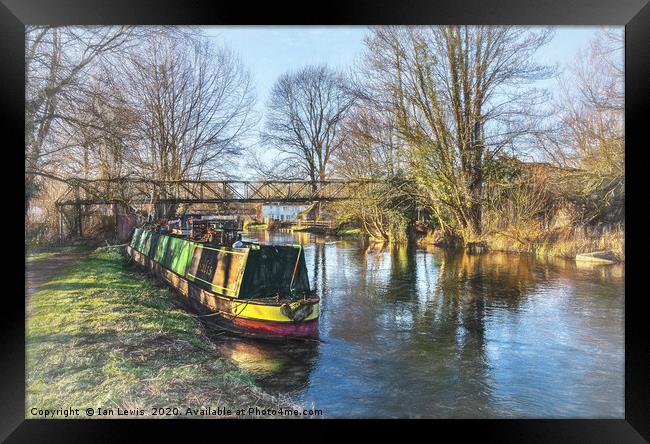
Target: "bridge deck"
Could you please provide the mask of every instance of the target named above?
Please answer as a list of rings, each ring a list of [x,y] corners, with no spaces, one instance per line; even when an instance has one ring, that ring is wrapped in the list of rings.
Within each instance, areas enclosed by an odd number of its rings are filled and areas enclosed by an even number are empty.
[[[317,201],[334,201],[364,198],[369,195],[372,188],[376,187],[379,182],[367,180],[289,181],[201,181],[193,180],[171,181],[161,181],[136,179],[89,180],[71,179],[68,183],[68,188],[62,197],[57,201],[58,205],[111,204],[115,203],[136,204],[167,203],[226,203],[230,202],[249,203],[283,202],[290,203],[303,203]]]

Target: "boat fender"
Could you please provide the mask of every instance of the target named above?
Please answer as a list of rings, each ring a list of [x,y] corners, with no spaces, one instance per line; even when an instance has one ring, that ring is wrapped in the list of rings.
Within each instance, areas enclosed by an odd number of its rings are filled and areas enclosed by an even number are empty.
[[[281,305],[280,310],[282,314],[283,314],[292,320],[298,322],[303,320],[313,312],[313,305],[311,302],[302,300],[291,303],[285,303]]]

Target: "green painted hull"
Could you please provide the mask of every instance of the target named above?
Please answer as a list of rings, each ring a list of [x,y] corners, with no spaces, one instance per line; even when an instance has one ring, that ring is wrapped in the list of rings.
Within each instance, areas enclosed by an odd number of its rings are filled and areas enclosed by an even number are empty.
[[[164,267],[173,271],[181,276],[185,277],[196,247],[195,243],[188,240],[159,234],[137,228],[134,233],[130,246],[159,263]]]
[[[256,245],[250,248],[233,248],[222,246],[216,246],[137,228],[134,232],[130,245],[135,250],[169,270],[205,289],[224,296],[242,299],[255,299],[275,297],[305,296],[311,293],[303,251],[301,246],[282,246]]]

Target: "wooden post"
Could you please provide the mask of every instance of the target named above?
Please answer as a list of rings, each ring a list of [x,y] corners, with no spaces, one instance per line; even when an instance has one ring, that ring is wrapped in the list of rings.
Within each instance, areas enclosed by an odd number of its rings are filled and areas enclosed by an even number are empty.
[[[118,215],[118,206],[115,202],[112,207],[113,207],[114,223],[114,238],[117,240],[119,237]]]
[[[78,233],[78,237],[81,238],[83,237],[82,222],[82,213],[83,207],[80,203],[76,205],[77,213],[77,217]]]
[[[76,214],[75,214],[77,221],[77,230],[78,236],[80,239],[83,235],[82,226],[82,205],[79,203],[80,199],[80,192],[79,185],[77,182],[75,185],[75,199],[76,201],[75,206],[75,210]]]
[[[64,239],[63,232],[63,219],[62,210],[63,212],[62,206],[58,206],[59,229],[59,236],[60,244],[62,244]]]

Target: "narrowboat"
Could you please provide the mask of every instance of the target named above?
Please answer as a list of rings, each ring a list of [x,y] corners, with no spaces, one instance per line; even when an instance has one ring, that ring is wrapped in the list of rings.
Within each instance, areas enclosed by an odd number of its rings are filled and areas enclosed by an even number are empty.
[[[172,287],[194,307],[216,321],[242,333],[273,338],[285,337],[306,338],[318,336],[319,298],[310,289],[302,245],[265,245],[237,242],[244,247],[231,246],[184,238],[153,230],[136,228],[127,250],[128,255],[140,266],[152,272],[159,278]]]

